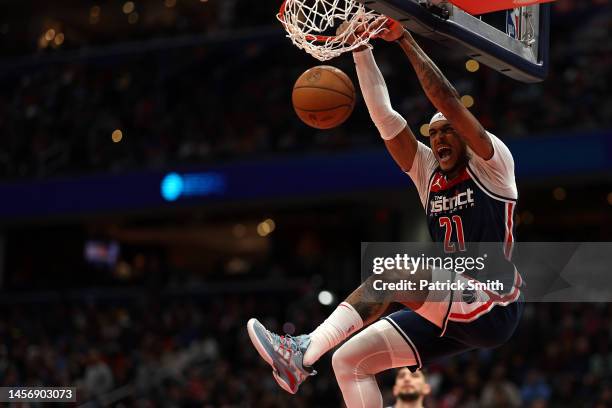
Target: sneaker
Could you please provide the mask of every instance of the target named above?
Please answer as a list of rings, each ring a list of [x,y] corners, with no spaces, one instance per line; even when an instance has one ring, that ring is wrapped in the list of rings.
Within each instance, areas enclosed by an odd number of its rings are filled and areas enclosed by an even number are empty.
[[[316,371],[303,365],[303,356],[310,343],[310,335],[304,335],[293,337],[288,335],[280,336],[267,330],[257,319],[251,318],[247,324],[247,328],[249,336],[253,344],[260,355],[273,369],[273,375],[277,382],[283,389],[292,394],[296,393],[301,383],[305,381],[308,377],[316,374]]]

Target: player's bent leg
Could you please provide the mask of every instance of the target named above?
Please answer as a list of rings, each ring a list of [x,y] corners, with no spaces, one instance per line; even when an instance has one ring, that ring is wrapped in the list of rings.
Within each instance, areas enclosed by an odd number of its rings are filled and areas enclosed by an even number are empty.
[[[396,329],[387,320],[380,320],[365,329],[350,339],[333,354],[332,361],[333,368],[347,408],[375,408],[383,406],[383,400],[375,378],[376,374],[391,368],[417,365],[413,351]]]
[[[254,318],[249,321],[247,327],[250,338],[261,357],[272,366],[274,378],[282,388],[291,393],[295,393],[302,382],[312,375],[311,366],[324,354],[338,345],[363,327],[378,319],[392,301],[399,301],[397,292],[376,290],[373,281],[377,278],[372,276],[365,281],[342,302],[330,316],[310,334],[296,337],[278,335],[269,331]],[[405,279],[430,279],[431,271],[425,270],[411,272],[399,271],[388,271],[387,278],[391,282],[395,282]],[[428,294],[428,290],[416,290],[411,292],[410,301],[410,307],[421,306]]]
[[[268,330],[256,319],[253,318],[248,321],[247,330],[250,338],[257,351],[260,355],[273,369],[273,375],[278,384],[289,393],[296,394],[300,384],[310,376],[315,375],[315,371],[303,365],[303,355],[310,343],[310,335],[304,335],[296,337],[292,337],[288,335],[280,336]]]
[[[428,296],[429,291],[425,289],[412,290],[407,296],[400,291],[377,290],[375,282],[381,278],[373,274],[367,279],[342,302],[338,307],[316,330],[311,333],[311,343],[304,355],[304,364],[311,367],[322,355],[336,346],[362,328],[376,321],[384,312],[390,303],[406,301],[406,305],[412,308],[419,308]],[[389,283],[396,283],[403,280],[412,280],[416,282],[423,279],[427,280],[431,279],[431,271],[427,270],[408,271],[398,270],[388,270],[385,275],[385,280]]]

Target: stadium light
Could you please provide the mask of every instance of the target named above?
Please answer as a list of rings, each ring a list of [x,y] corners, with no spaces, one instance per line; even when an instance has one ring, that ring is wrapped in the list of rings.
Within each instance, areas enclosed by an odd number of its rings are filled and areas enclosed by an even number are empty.
[[[129,1],[123,4],[122,10],[124,14],[129,14],[133,12],[135,8],[135,4],[131,1]]]
[[[463,105],[467,108],[471,108],[474,104],[474,98],[470,95],[465,95],[461,97],[461,101]]]
[[[425,123],[426,124],[421,125],[420,130],[421,135],[427,137],[429,134],[429,124]]]
[[[180,198],[200,197],[223,194],[227,187],[226,177],[222,174],[211,172],[186,173],[180,174],[172,172],[167,174],[162,178],[160,189],[162,197],[167,201],[174,201]]]
[[[334,300],[334,296],[331,292],[324,290],[318,294],[318,299],[321,304],[327,306],[332,304]]]
[[[268,235],[274,231],[276,226],[274,220],[273,220],[269,218],[259,223],[257,227],[257,231],[260,236],[264,237]]]
[[[60,32],[55,37],[54,42],[56,46],[61,46],[63,43],[65,39],[65,35],[64,34]]]
[[[163,178],[161,186],[161,193],[164,199],[168,201],[174,201],[181,195],[184,186],[183,179],[179,174],[175,173],[169,173]]]
[[[480,66],[479,62],[473,59],[471,59],[467,61],[465,65],[467,71],[472,73],[478,71],[480,67]]]
[[[117,129],[113,131],[111,136],[114,143],[118,143],[122,141],[123,135],[122,131],[119,129]]]
[[[273,219],[269,218],[264,221],[264,222],[269,225],[270,231],[271,232],[273,232],[275,230],[276,226],[275,221]]]
[[[48,29],[45,34],[45,39],[48,41],[52,41],[55,37],[56,33],[54,29],[52,28],[50,29]]]

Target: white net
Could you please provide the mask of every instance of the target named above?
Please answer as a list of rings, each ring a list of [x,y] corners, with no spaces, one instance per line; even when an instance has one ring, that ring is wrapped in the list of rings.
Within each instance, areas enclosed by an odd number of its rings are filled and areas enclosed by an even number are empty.
[[[370,39],[384,29],[387,18],[367,9],[361,4],[353,0],[286,0],[277,16],[287,31],[287,37],[291,39],[294,45],[321,61],[325,61],[369,43]]]

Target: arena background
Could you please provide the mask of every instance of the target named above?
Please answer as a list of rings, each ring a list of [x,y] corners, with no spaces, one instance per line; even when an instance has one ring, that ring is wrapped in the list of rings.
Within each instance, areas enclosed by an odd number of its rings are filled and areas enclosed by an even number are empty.
[[[321,132],[307,127],[296,118],[290,103],[291,86],[299,74],[318,62],[291,45],[275,18],[278,1],[215,0],[85,1],[0,1],[0,178],[0,386],[76,386],[84,406],[203,407],[337,407],[343,405],[327,356],[316,365],[319,372],[293,397],[279,389],[247,338],[245,322],[255,315],[276,331],[310,332],[359,282],[360,241],[428,240],[422,212],[414,187],[387,154],[361,99],[349,121],[340,128]],[[545,83],[527,85],[510,80],[483,66],[474,73],[465,69],[466,58],[422,40],[426,49],[452,81],[483,124],[509,145],[516,159],[520,198],[516,219],[520,241],[611,241],[612,233],[612,6],[608,0],[556,1],[552,9],[551,72]],[[496,350],[470,353],[428,368],[434,390],[427,407],[612,407],[612,307],[608,304],[542,304],[528,304],[520,329],[508,344]],[[404,56],[394,44],[375,43],[375,51],[395,105],[417,133],[433,112]],[[356,80],[349,55],[330,61]],[[393,372],[379,377],[389,404]]]

